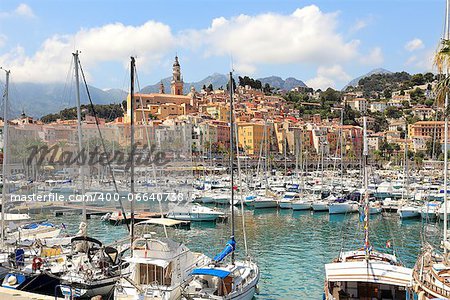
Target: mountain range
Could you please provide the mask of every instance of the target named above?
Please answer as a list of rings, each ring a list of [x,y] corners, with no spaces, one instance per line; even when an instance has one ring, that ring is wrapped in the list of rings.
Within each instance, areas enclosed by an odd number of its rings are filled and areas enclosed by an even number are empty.
[[[367,73],[352,80],[342,89],[344,91],[348,86],[356,87],[361,79],[368,77],[375,74],[392,74],[392,72],[388,70],[381,68],[377,68]]]
[[[9,116],[16,117],[22,112],[29,116],[38,117],[51,113],[55,113],[65,108],[76,106],[75,90],[74,85],[70,85],[62,83],[48,83],[44,84],[34,83],[12,83],[10,87],[10,105]],[[88,86],[91,98],[94,104],[102,104],[119,103],[126,99],[128,92],[118,89],[111,89],[103,90],[93,86]],[[223,74],[215,73],[197,82],[188,82],[184,84],[184,93],[188,93],[192,85],[199,92],[204,85],[212,84],[214,89],[221,88],[225,88],[229,78]],[[288,90],[298,86],[306,86],[302,81],[291,77],[284,80],[276,76],[257,79],[263,84],[268,83],[274,88]],[[142,93],[152,93],[159,92],[160,82],[146,86],[139,91]],[[85,104],[89,103],[87,93],[85,88],[81,86],[80,93],[81,103]],[[162,80],[166,93],[170,93],[170,84],[171,76]],[[238,77],[236,76],[234,81],[238,82]]]
[[[193,86],[197,91],[200,91],[204,85],[207,86],[212,83],[214,89],[221,88],[226,88],[228,80],[228,76],[219,73],[215,73],[197,82],[185,82],[184,87],[184,93],[188,93]],[[258,78],[263,85],[267,83],[272,87],[285,90],[290,90],[295,87],[301,86],[302,87],[306,87],[305,83],[302,81],[292,77],[286,78],[284,81],[281,77],[275,76],[269,76],[271,77]],[[160,82],[145,87],[140,91],[143,93],[155,93],[159,92]],[[170,93],[170,85],[171,77],[168,77],[161,80],[164,86],[165,93]],[[236,83],[238,83],[238,76],[234,76]]]

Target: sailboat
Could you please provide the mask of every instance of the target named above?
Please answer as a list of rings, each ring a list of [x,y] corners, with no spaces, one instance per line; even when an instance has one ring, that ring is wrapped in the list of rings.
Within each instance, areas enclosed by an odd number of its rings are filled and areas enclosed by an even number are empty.
[[[219,300],[231,299],[248,300],[252,299],[257,290],[257,286],[260,276],[260,272],[257,264],[249,259],[242,261],[235,261],[235,254],[236,245],[235,236],[235,216],[233,208],[231,211],[231,236],[222,252],[215,256],[211,264],[203,267],[194,269],[190,277],[184,285],[183,290],[183,299],[215,299]],[[233,85],[232,72],[230,72],[229,82],[230,94],[230,159],[231,181],[231,204],[234,205],[234,171],[233,171],[235,144],[234,136],[233,89]],[[228,263],[223,260],[230,255],[232,260]]]
[[[60,277],[61,284],[60,288],[63,294],[71,294],[80,297],[91,297],[99,295],[111,295],[115,284],[121,275],[122,256],[127,247],[119,248],[105,246],[98,240],[87,236],[86,202],[83,201],[82,221],[79,228],[80,229],[76,236],[70,240],[72,245],[69,262],[66,270]],[[76,87],[78,127],[78,145],[79,151],[82,151],[82,133],[81,110],[78,72],[80,68],[78,50],[73,55],[74,60]],[[81,193],[85,194],[84,166],[80,165]]]
[[[9,145],[8,122],[8,112],[7,114],[9,103],[9,92],[10,70],[6,70],[0,67],[0,69],[4,70],[6,74],[6,81],[4,95],[3,118],[4,122],[3,131],[3,151],[2,174],[2,189],[1,210],[0,218],[1,224],[1,233],[2,245],[5,238],[5,221],[22,221],[29,220],[30,216],[26,214],[6,213],[6,208],[8,204],[8,194],[9,190],[8,179],[8,167],[9,151],[8,147]]]
[[[448,113],[444,113],[444,168],[443,172],[444,178],[443,224],[443,238],[441,245],[443,248],[443,253],[429,244],[425,244],[424,248],[416,262],[413,275],[414,281],[414,291],[418,296],[418,300],[439,299],[450,299],[450,285],[449,281],[450,271],[449,255],[450,247],[450,243],[448,240],[448,205],[447,201],[448,195],[447,191],[448,189]],[[445,26],[444,37],[442,41],[437,55],[443,55],[448,56],[448,42],[450,39],[450,0],[446,0],[446,5]],[[448,80],[448,61],[442,66],[437,65],[441,75],[445,70],[445,76],[443,80]],[[448,92],[445,88],[445,92],[440,95],[441,99],[445,97],[444,104],[444,112],[448,112]]]
[[[400,219],[408,219],[417,218],[421,216],[421,212],[422,210],[419,206],[408,204],[407,205],[407,201],[409,201],[409,197],[408,190],[409,192],[408,182],[408,178],[409,174],[408,169],[408,154],[407,156],[408,148],[406,141],[405,143],[405,148],[404,165],[403,176],[405,184],[405,189],[404,193],[402,190],[402,198],[400,204],[402,205],[398,208],[397,213],[398,214]],[[406,136],[405,139],[406,140]]]
[[[368,174],[367,160],[368,156],[368,151],[366,127],[366,117],[364,117],[364,178],[365,202],[363,214],[364,222],[364,244],[363,248],[353,251],[341,251],[340,255],[331,263],[325,265],[326,277],[324,291],[324,299],[329,300],[358,299],[407,299],[408,288],[412,285],[412,269],[402,266],[395,255],[375,251],[369,240],[370,218],[369,207]]]
[[[135,238],[134,210],[134,204],[132,200],[131,206],[130,241],[130,255],[124,258],[125,263],[123,267],[122,275],[115,286],[114,293],[114,299],[150,299],[173,300],[180,299],[182,289],[181,285],[188,277],[191,273],[193,269],[209,263],[210,259],[205,254],[193,252],[183,244],[168,238],[166,227],[181,225],[184,221],[165,218],[152,219],[138,223],[137,225],[162,225],[166,236],[162,238],[154,237],[155,233],[143,234],[142,237]],[[133,56],[131,59],[131,87],[130,91],[131,105],[131,119],[130,123],[131,139],[131,144],[134,145],[134,92],[135,60]],[[132,157],[130,165],[130,190],[133,195],[134,192],[134,160]]]

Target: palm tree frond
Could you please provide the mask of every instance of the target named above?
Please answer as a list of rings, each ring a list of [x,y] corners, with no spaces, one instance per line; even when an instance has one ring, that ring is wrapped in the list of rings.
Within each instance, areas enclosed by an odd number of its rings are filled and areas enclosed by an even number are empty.
[[[437,68],[439,73],[444,73],[449,71],[450,69],[450,40],[444,39],[443,39],[439,45],[439,46],[434,58],[434,64]]]
[[[436,105],[439,107],[444,107],[445,99],[450,92],[450,77],[442,77],[436,85],[434,89],[435,89],[436,97]]]

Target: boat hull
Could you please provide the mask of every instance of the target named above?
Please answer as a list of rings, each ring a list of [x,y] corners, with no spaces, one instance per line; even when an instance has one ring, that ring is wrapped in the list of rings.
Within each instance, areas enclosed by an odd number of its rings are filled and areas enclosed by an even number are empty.
[[[182,221],[210,221],[212,222],[217,220],[217,218],[221,215],[217,214],[199,213],[188,213],[180,214],[174,213],[170,213],[166,216],[169,218]]]
[[[262,200],[260,201],[257,200],[253,201],[253,206],[255,209],[268,208],[277,208],[278,204],[276,200]]]
[[[311,203],[307,202],[299,202],[295,203],[296,202],[292,203],[292,209],[295,210],[310,210],[311,208]]]
[[[328,203],[313,203],[312,206],[313,211],[328,211],[329,209],[329,207]]]
[[[290,201],[280,201],[279,204],[280,209],[292,209],[292,202]]]
[[[340,214],[353,213],[358,212],[359,205],[355,203],[334,203],[329,205],[329,214]]]
[[[420,217],[420,213],[418,209],[404,209],[402,208],[397,211],[398,214],[401,219],[407,219],[418,218]]]

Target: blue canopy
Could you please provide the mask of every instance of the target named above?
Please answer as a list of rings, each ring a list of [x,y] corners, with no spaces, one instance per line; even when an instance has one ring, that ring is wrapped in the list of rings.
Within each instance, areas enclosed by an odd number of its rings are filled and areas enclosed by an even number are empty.
[[[231,273],[228,271],[219,269],[215,269],[197,268],[199,269],[195,269],[192,271],[192,275],[208,275],[218,277],[222,279],[228,276]]]
[[[217,262],[219,262],[223,260],[227,255],[231,253],[235,250],[236,244],[234,237],[231,237],[231,238],[227,243],[225,247],[222,251],[222,252],[215,256],[214,259]]]

